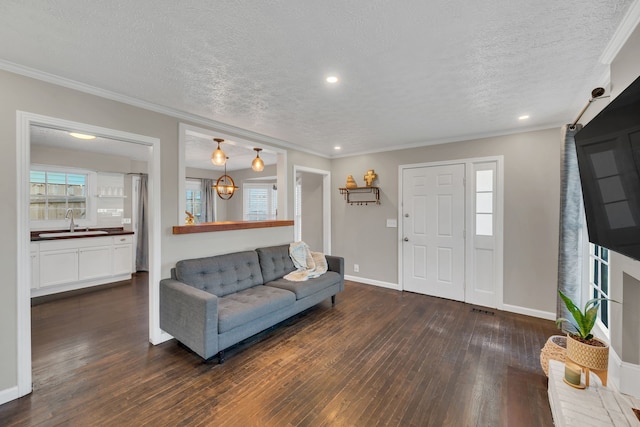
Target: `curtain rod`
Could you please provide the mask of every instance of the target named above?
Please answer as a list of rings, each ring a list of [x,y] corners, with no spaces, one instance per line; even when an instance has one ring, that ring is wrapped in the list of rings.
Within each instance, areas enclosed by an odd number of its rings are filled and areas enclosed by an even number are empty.
[[[578,122],[582,116],[586,111],[593,101],[604,98],[608,98],[610,96],[603,96],[605,92],[605,89],[601,87],[596,87],[598,88],[593,89],[591,93],[591,97],[587,103],[580,112],[575,120],[569,127],[569,129],[574,130]]]

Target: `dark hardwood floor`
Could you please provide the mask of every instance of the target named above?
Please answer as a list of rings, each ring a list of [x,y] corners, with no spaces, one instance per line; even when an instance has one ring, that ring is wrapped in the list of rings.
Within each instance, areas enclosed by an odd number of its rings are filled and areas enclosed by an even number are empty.
[[[547,426],[553,425],[546,392],[546,379],[539,365],[539,354],[548,336],[557,333],[553,322],[497,311],[494,315],[472,310],[472,305],[349,282],[333,308],[329,300],[229,350],[225,364],[207,363],[172,340],[155,347],[148,343],[147,275],[142,274],[121,285],[33,306],[33,394],[0,406],[0,426],[185,426],[189,425],[240,426]]]

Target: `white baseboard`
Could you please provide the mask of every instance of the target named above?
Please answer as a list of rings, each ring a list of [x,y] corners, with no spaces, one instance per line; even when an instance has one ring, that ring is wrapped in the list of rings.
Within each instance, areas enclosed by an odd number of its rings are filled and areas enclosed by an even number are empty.
[[[387,288],[397,290],[401,290],[399,285],[394,283],[385,282],[372,279],[365,278],[347,275],[345,275],[345,280],[348,280],[366,284]]]
[[[18,386],[17,385],[14,387],[12,387],[8,389],[2,390],[0,390],[0,405],[16,399],[19,398]]]
[[[613,347],[610,347],[609,370],[608,378],[620,392],[640,399],[640,365],[623,362],[614,350]]]
[[[552,312],[548,312],[519,306],[504,304],[499,308],[504,311],[540,318],[548,320],[556,321],[556,313]]]

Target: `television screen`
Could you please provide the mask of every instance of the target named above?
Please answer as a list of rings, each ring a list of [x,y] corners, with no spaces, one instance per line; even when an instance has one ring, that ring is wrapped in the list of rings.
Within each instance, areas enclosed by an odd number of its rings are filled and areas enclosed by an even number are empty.
[[[575,136],[577,153],[589,239],[593,243],[615,251],[640,261],[640,76],[581,130]]]

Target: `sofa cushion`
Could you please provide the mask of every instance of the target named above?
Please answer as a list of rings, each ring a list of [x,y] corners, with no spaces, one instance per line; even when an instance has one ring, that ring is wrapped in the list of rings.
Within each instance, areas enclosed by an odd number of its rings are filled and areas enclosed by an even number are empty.
[[[253,321],[261,317],[293,304],[296,298],[292,292],[274,287],[260,286],[256,286],[218,299],[218,333],[223,333]]]
[[[289,245],[281,245],[255,249],[258,255],[264,282],[265,283],[278,279],[296,269],[289,255]]]
[[[298,300],[314,294],[332,285],[340,282],[341,278],[339,274],[335,272],[330,271],[320,276],[302,282],[291,281],[284,279],[278,279],[266,283],[265,285],[287,290],[293,292]]]
[[[234,293],[264,283],[257,254],[254,250],[195,259],[184,260],[177,262],[175,271],[177,280],[220,297]]]

